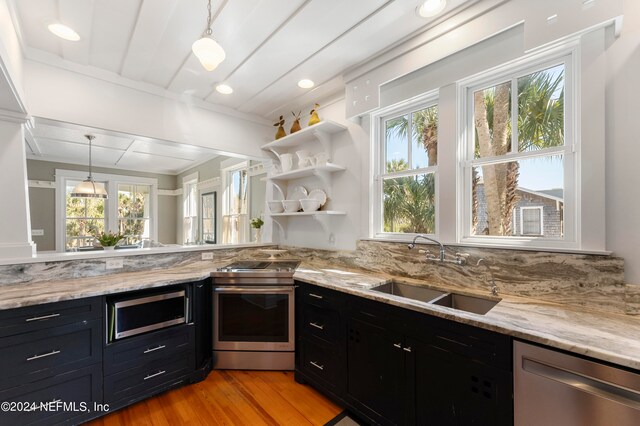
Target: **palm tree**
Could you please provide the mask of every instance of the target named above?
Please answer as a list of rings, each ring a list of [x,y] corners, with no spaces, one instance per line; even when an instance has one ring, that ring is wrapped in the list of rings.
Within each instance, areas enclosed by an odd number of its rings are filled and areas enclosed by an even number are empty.
[[[385,180],[383,184],[385,232],[434,232],[435,224],[435,190],[433,174],[421,177],[405,177]],[[412,134],[420,137],[420,141],[428,156],[428,166],[435,166],[437,162],[437,107],[434,106],[412,113]],[[407,114],[386,122],[387,137],[395,136],[404,139],[408,138],[409,122]],[[386,162],[387,173],[391,173],[409,169],[410,167],[405,160],[393,160]]]
[[[384,228],[385,232],[396,232],[396,222],[402,217],[401,212],[404,195],[404,187],[406,178],[398,178],[394,179],[387,179],[383,181]],[[408,165],[404,159],[387,161],[386,169],[387,173],[391,173],[401,171],[408,169]]]
[[[521,152],[562,145],[564,141],[564,90],[558,91],[563,81],[564,73],[554,73],[547,71],[540,71],[518,79],[518,151]],[[507,82],[474,93],[474,117],[476,136],[476,155],[482,157],[502,156],[511,150],[510,112],[511,108],[511,83]],[[516,192],[519,174],[519,165],[516,161],[482,166],[488,221],[488,235],[507,235],[511,233],[513,209],[518,201]],[[474,229],[477,224],[477,176],[475,168],[472,177],[474,217]]]

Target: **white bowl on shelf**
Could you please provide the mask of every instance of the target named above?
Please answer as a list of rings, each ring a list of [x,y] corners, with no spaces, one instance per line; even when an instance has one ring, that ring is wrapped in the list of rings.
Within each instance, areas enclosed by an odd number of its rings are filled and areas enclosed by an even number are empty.
[[[284,207],[282,203],[282,201],[268,201],[268,206],[271,213],[281,213],[284,211]]]
[[[301,198],[300,203],[304,212],[312,212],[317,211],[320,207],[320,203],[318,200],[309,198],[311,199],[302,199]]]
[[[290,213],[294,213],[299,211],[300,209],[300,201],[296,200],[283,200],[282,203],[285,212]]]

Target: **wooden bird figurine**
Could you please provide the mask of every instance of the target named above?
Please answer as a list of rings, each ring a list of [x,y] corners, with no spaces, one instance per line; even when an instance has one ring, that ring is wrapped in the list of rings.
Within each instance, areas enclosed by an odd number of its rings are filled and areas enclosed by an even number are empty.
[[[317,110],[320,105],[317,103],[315,103],[314,107],[310,112],[310,118],[308,123],[309,127],[320,122],[321,121],[318,115]]]
[[[292,125],[290,130],[290,134],[292,134],[300,130],[301,130],[300,119],[301,110],[297,115],[293,112],[292,113],[295,119]]]
[[[285,122],[285,121],[282,115],[279,117],[279,121],[278,121],[272,126],[277,127],[278,127],[277,132],[275,138],[275,140],[277,140],[285,136],[286,136],[286,132],[283,126]]]

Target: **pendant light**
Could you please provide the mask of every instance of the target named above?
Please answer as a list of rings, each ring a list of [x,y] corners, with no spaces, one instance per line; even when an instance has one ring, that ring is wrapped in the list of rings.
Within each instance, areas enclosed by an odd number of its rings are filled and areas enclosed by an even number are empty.
[[[203,66],[208,71],[212,71],[222,62],[223,62],[226,56],[224,49],[212,38],[212,31],[211,27],[212,23],[211,6],[211,0],[208,0],[208,10],[207,27],[201,38],[193,43],[192,50]]]
[[[96,183],[93,178],[92,173],[92,141],[96,136],[89,134],[85,135],[89,142],[89,176],[82,182],[75,186],[70,195],[75,198],[99,198],[104,199],[108,198],[108,194],[103,183]]]

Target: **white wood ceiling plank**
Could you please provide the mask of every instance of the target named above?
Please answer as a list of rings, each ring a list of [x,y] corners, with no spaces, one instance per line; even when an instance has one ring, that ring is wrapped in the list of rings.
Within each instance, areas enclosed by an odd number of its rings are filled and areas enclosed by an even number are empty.
[[[114,72],[119,73],[135,27],[142,0],[95,0],[93,27],[90,61],[91,65]]]
[[[173,13],[160,40],[161,49],[159,49],[148,64],[148,68],[141,80],[161,87],[166,88],[185,63],[186,58],[192,54],[191,47],[194,41],[200,38],[206,26],[207,9],[205,0],[180,0]],[[212,10],[215,14],[223,0],[212,0]]]
[[[153,171],[165,173],[174,173],[178,170],[190,167],[194,162],[193,160],[179,159],[143,153],[132,152],[126,155],[118,164],[118,168],[132,169],[146,171]]]
[[[233,0],[228,3],[217,18],[212,27],[214,37],[225,50],[226,56],[225,60],[216,70],[206,73],[194,55],[185,63],[185,67],[179,72],[168,89],[180,93],[188,92],[201,99],[211,94],[214,89],[215,83],[223,82],[228,75],[252,55],[259,46],[267,39],[304,4],[311,0],[290,0],[273,7],[273,2],[269,0]],[[223,105],[226,100],[223,96],[220,100]],[[241,90],[240,86],[234,90]]]
[[[89,65],[93,18],[93,12],[94,2],[83,0],[59,0],[59,13],[60,21],[74,30],[80,35],[80,40],[76,42],[67,42],[61,43],[62,47],[62,55],[63,59],[85,65]]]
[[[178,0],[155,0],[143,2],[138,17],[133,35],[130,42],[120,74],[135,81],[140,81],[147,70],[152,59],[160,48],[163,35],[166,33],[167,27],[176,7]]]
[[[383,47],[391,45],[403,37],[420,29],[431,21],[419,17],[411,6],[416,2],[409,0],[396,0],[372,15],[365,21],[334,42],[333,44],[277,80],[273,82],[249,101],[236,109],[246,112],[250,111],[258,115],[267,116],[284,104],[291,104],[297,97],[308,98],[304,96],[308,90],[298,88],[296,82],[303,78],[310,78],[320,86],[325,82],[334,80],[346,69],[359,63],[375,55]],[[464,2],[464,0],[449,0],[448,5],[452,8]],[[329,94],[326,90],[322,90],[322,95]],[[322,96],[318,92],[316,100]],[[377,40],[371,44],[370,40]]]
[[[228,79],[228,83],[233,87],[242,84],[248,94],[257,92],[263,89],[276,79],[294,67],[338,37],[385,2],[381,0],[351,0],[347,2],[339,0],[314,0],[289,22],[283,31],[277,34],[258,52]],[[233,98],[231,106],[237,107],[247,101],[252,95],[247,96],[239,94]]]
[[[59,21],[57,3],[51,0],[30,0],[28,1],[17,1],[15,5],[17,10],[16,14],[20,22],[20,27],[22,31],[22,38],[26,45],[39,50],[43,50],[61,56],[61,44],[63,41],[56,36],[49,32],[47,26],[52,23]]]

